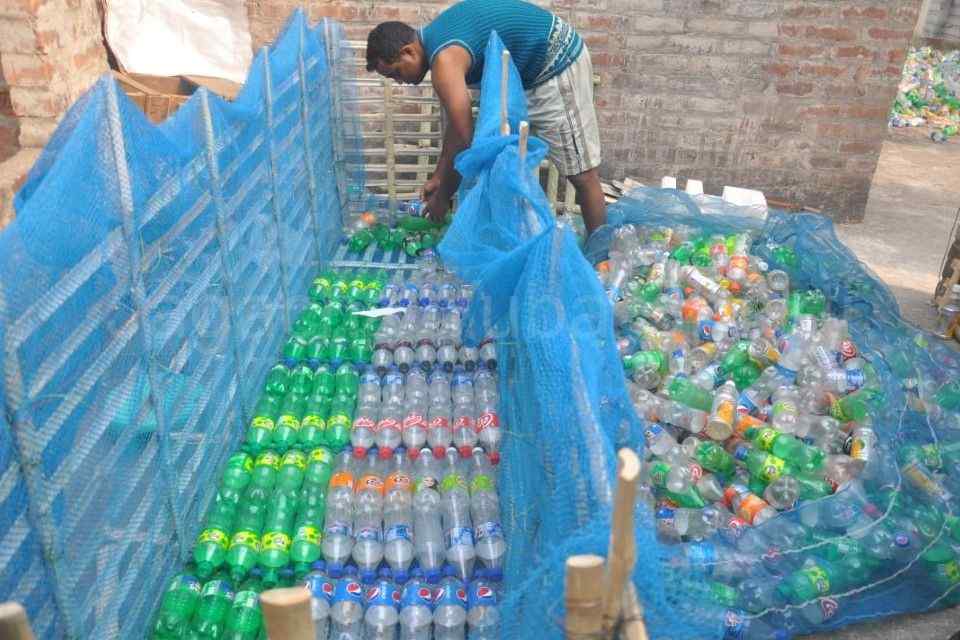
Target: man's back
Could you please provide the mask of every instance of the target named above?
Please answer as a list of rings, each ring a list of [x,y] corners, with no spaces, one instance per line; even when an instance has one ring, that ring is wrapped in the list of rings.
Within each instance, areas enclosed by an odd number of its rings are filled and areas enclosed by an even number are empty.
[[[421,30],[421,37],[428,60],[432,63],[435,56],[448,46],[461,46],[470,53],[472,60],[466,79],[468,84],[478,84],[482,76],[484,52],[491,30],[495,30],[510,52],[521,76],[525,89],[531,89],[554,77],[569,67],[582,50],[583,43],[578,34],[565,21],[543,9],[522,0],[463,0],[443,12],[432,22]]]

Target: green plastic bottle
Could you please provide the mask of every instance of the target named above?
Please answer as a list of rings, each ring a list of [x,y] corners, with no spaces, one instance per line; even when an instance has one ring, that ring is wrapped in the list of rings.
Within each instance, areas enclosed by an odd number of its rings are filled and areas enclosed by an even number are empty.
[[[277,364],[269,371],[265,385],[265,393],[276,398],[282,398],[289,392],[289,376],[290,372],[288,368],[282,364]]]
[[[745,433],[745,437],[763,450],[771,453],[797,469],[812,470],[821,465],[825,455],[823,450],[808,445],[791,434],[782,433],[770,427],[750,428]]]
[[[233,518],[219,518],[220,505],[215,504],[212,513],[208,517],[204,528],[200,533],[194,546],[193,559],[196,564],[198,577],[203,580],[207,579],[224,563],[229,545],[229,535],[233,522]]]
[[[721,358],[720,367],[724,375],[729,375],[739,367],[748,364],[750,360],[749,351],[750,341],[740,340]]]
[[[322,445],[325,441],[326,420],[329,413],[331,403],[330,399],[321,395],[313,395],[307,398],[299,434],[299,445],[304,450],[310,450]]]
[[[244,590],[238,591],[235,596],[227,620],[226,629],[222,640],[259,640],[262,624],[262,614],[259,602],[259,594],[252,584],[244,585]]]
[[[694,452],[694,457],[703,468],[716,473],[724,475],[728,475],[734,471],[735,467],[735,463],[733,457],[723,449],[720,445],[715,442],[709,441],[699,441]]]
[[[778,587],[781,595],[793,604],[802,604],[838,591],[841,586],[841,577],[834,565],[822,559],[809,558],[803,566],[786,578]]]
[[[307,464],[307,455],[301,451],[294,449],[286,453],[282,458],[278,475],[276,488],[275,492],[294,493],[299,491],[302,485]]]
[[[352,253],[361,253],[367,249],[374,240],[373,234],[369,229],[363,228],[354,233],[348,241],[348,250]]]
[[[221,480],[220,488],[227,488],[237,492],[238,496],[244,490],[249,483],[254,462],[253,458],[245,452],[239,452],[234,454],[229,458]]]
[[[260,538],[262,527],[255,522],[244,522],[234,534],[231,539],[226,561],[229,568],[231,578],[236,582],[242,581],[256,565],[259,557],[260,549]]]
[[[257,454],[269,447],[273,437],[273,432],[276,426],[276,420],[280,412],[282,401],[280,397],[264,394],[259,400],[254,411],[254,416],[247,431],[245,444],[247,449],[253,454]]]
[[[265,504],[273,494],[279,470],[281,458],[276,452],[267,450],[263,452],[256,458],[250,484],[247,489],[244,500],[260,502]]]
[[[286,367],[292,369],[305,360],[307,347],[307,341],[298,335],[291,335],[284,344],[281,351],[282,364]]]
[[[326,438],[326,444],[333,452],[338,453],[350,443],[350,430],[353,417],[354,402],[351,398],[336,397],[331,405],[330,414],[327,421]]]
[[[297,579],[301,579],[309,572],[311,564],[321,558],[321,534],[323,523],[323,511],[315,507],[302,508],[297,520],[290,551],[290,559],[293,563],[294,573]],[[314,490],[308,489],[304,492],[314,494]]]
[[[940,543],[936,543],[921,554],[920,559],[924,570],[939,591],[944,592],[960,582],[960,565],[958,565],[956,553],[947,545]]]
[[[311,340],[306,347],[305,358],[308,365],[315,370],[323,363],[327,361],[329,357],[329,346],[330,342],[328,337],[320,335],[316,335]]]
[[[332,471],[333,454],[329,448],[320,446],[311,450],[308,457],[309,459],[303,481],[305,486],[316,486],[324,489],[328,486]]]
[[[731,377],[739,391],[742,391],[749,387],[760,377],[761,373],[760,369],[750,361],[733,369]]]
[[[156,622],[154,626],[153,635],[154,640],[173,640],[181,638],[185,635],[200,600],[201,584],[197,578],[188,574],[179,574],[172,579],[164,593]]]
[[[822,317],[826,310],[826,299],[824,293],[818,289],[812,289],[803,293],[801,308],[802,313]]]
[[[710,392],[703,389],[694,384],[687,377],[677,376],[671,382],[669,386],[669,397],[673,400],[695,409],[710,413],[713,401],[713,396]]]
[[[355,367],[348,363],[344,363],[337,368],[335,376],[336,396],[346,396],[352,398],[356,398],[359,385],[359,375]]]
[[[226,620],[233,603],[234,593],[231,585],[225,578],[216,578],[206,583],[201,590],[199,603],[193,621],[192,626],[196,636],[201,638],[220,639],[226,626]]]
[[[281,453],[285,452],[297,443],[301,426],[301,420],[305,412],[307,402],[305,396],[291,392],[284,400],[271,441],[274,449]]]
[[[326,364],[322,364],[316,370],[314,376],[314,381],[313,394],[323,396],[331,399],[335,395],[336,381],[335,376],[330,366]]]
[[[778,245],[771,252],[774,259],[779,265],[790,268],[797,266],[798,262],[797,256],[793,249],[784,245]]]
[[[352,339],[350,345],[349,360],[356,365],[368,364],[371,360],[374,347],[372,338],[361,328],[358,332]]]
[[[341,324],[343,312],[343,307],[342,303],[336,300],[330,300],[323,308],[321,312],[320,321],[318,328],[318,335],[332,335],[332,331]]]
[[[799,485],[799,499],[804,500],[813,500],[830,495],[834,492],[833,486],[820,475],[813,473],[809,474],[799,473],[793,476],[797,481]]]
[[[274,502],[268,512],[260,545],[260,553],[258,561],[262,571],[263,583],[266,588],[272,588],[279,584],[280,570],[288,564],[290,560],[291,535],[296,513],[297,497],[281,492],[276,492]]]
[[[332,284],[332,275],[328,272],[324,272],[313,280],[309,293],[310,300],[314,303],[318,304],[322,304],[329,300]]]
[[[347,359],[350,341],[349,333],[346,327],[342,326],[338,326],[333,329],[330,341],[330,361],[332,365],[339,366]]]
[[[784,460],[748,442],[734,442],[732,453],[734,458],[746,467],[751,476],[766,484],[774,481],[787,471],[787,466]]]
[[[288,394],[296,394],[304,396],[311,394],[314,384],[314,371],[306,364],[302,364],[293,369],[290,376],[290,385]]]
[[[649,465],[648,474],[651,484],[661,489],[664,495],[681,507],[694,508],[702,508],[707,504],[692,485],[686,491],[679,493],[674,492],[667,489],[667,478],[670,472],[671,467],[669,463],[661,460],[655,460]]]

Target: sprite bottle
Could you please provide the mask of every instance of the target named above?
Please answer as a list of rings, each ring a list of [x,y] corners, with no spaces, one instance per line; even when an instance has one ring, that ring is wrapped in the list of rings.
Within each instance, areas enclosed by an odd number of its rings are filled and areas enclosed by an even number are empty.
[[[333,366],[340,366],[347,357],[349,348],[350,337],[347,328],[341,325],[334,328],[331,336],[329,353],[330,361]]]
[[[268,373],[264,389],[265,393],[276,398],[282,398],[289,392],[289,369],[282,364],[276,364]]]
[[[244,490],[249,483],[254,461],[252,457],[246,453],[242,452],[237,452],[229,458],[223,475],[221,479],[221,487],[236,491],[238,494]]]
[[[255,407],[254,416],[247,431],[246,440],[246,448],[255,455],[267,448],[271,441],[276,424],[276,420],[281,408],[281,399],[276,396],[265,394],[260,399]]]
[[[323,524],[323,509],[315,506],[301,507],[301,512],[298,516],[290,551],[290,558],[293,562],[294,572],[297,579],[301,579],[309,572],[311,564],[321,558],[321,532]],[[323,493],[319,488],[307,488],[304,493]]]
[[[304,486],[314,486],[326,489],[332,474],[332,465],[333,455],[329,448],[323,447],[318,447],[310,451],[308,463],[304,477]]]
[[[302,449],[309,450],[317,447],[323,444],[325,440],[326,420],[330,410],[331,402],[327,397],[320,395],[311,395],[306,401],[299,434],[299,443]]]
[[[253,501],[265,504],[272,495],[276,482],[281,460],[280,456],[274,451],[265,451],[256,458],[250,484],[244,497],[245,501]]]
[[[359,385],[359,375],[355,367],[348,363],[338,366],[335,376],[336,395],[352,398],[356,398]]]
[[[173,578],[163,596],[161,605],[157,620],[154,626],[153,635],[154,640],[175,640],[184,636],[200,600],[201,584],[197,578],[188,574],[180,574]]]
[[[333,278],[331,272],[324,272],[314,279],[309,292],[309,296],[312,302],[318,304],[322,304],[329,299],[332,286],[332,282]]]
[[[296,394],[305,396],[310,394],[313,388],[314,382],[314,372],[308,365],[303,364],[291,370],[290,381],[290,385],[288,394]]]
[[[223,640],[259,640],[262,624],[262,614],[259,603],[259,594],[255,584],[246,584],[244,588],[236,593],[227,619],[226,628]]]
[[[192,626],[196,636],[203,638],[219,639],[222,635],[226,625],[226,620],[233,603],[234,593],[231,584],[224,578],[216,578],[206,583],[201,591],[198,607],[194,617]]]
[[[301,426],[301,420],[306,408],[306,398],[302,395],[291,392],[284,400],[273,434],[272,443],[274,449],[281,453],[286,451],[297,443]]]
[[[281,492],[296,495],[299,491],[302,485],[307,464],[307,456],[302,451],[296,450],[291,450],[284,455],[281,461],[277,482],[276,492]]]
[[[332,403],[326,429],[326,445],[334,452],[338,453],[350,443],[350,430],[353,418],[353,411],[354,403],[352,398],[336,397]]]
[[[336,385],[335,375],[329,366],[325,364],[321,364],[316,370],[314,376],[314,381],[313,394],[331,398],[334,396]]]
[[[330,342],[328,337],[318,335],[313,337],[307,345],[305,353],[306,364],[315,371],[329,358],[329,348]]]
[[[306,359],[307,341],[302,337],[298,335],[292,335],[284,344],[281,351],[281,358],[284,366],[291,369],[298,365]]]
[[[233,525],[233,512],[229,516],[224,514],[225,501],[216,501],[213,506],[205,524],[205,528],[201,531],[194,546],[193,557],[197,567],[197,575],[202,579],[207,579],[224,563],[229,545],[229,533]]]
[[[260,545],[260,553],[258,561],[262,571],[264,587],[272,588],[279,584],[280,578],[280,572],[290,561],[291,534],[296,511],[297,497],[283,492],[277,492],[274,497],[274,501],[268,512]]]

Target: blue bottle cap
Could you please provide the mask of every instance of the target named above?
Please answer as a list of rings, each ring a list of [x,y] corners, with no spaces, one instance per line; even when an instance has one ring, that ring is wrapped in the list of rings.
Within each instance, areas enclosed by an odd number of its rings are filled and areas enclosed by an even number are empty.
[[[443,577],[451,577],[457,574],[453,566],[449,565],[445,565],[443,568],[443,574],[442,572]]]
[[[410,575],[414,578],[422,578],[423,576],[423,572],[419,567],[415,567],[410,571]]]
[[[381,567],[378,572],[378,576],[382,578],[388,578],[392,577],[391,569],[388,567]]]
[[[436,584],[439,582],[441,575],[440,571],[437,569],[429,569],[424,572],[427,582],[431,584]]]
[[[311,565],[311,569],[318,571],[322,571],[326,570],[326,562],[322,560],[317,560]]]
[[[376,576],[376,572],[372,570],[368,569],[362,569],[359,574],[361,582],[366,584],[371,583],[375,580]]]
[[[409,580],[410,576],[407,570],[403,569],[397,569],[393,571],[393,577],[395,582],[399,585],[405,584]]]
[[[502,568],[492,568],[488,570],[488,577],[491,581],[496,582],[501,582],[503,579],[503,572]]]
[[[292,578],[294,575],[294,569],[288,566],[283,568],[279,570],[279,577],[285,579]]]

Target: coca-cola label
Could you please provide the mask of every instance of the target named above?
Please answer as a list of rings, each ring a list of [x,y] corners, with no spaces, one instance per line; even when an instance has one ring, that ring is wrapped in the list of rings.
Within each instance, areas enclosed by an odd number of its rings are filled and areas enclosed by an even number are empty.
[[[411,413],[404,418],[403,425],[403,429],[406,429],[414,427],[426,427],[427,425],[425,418],[422,414],[416,413]]]
[[[481,413],[477,421],[476,426],[477,432],[490,428],[499,428],[500,424],[498,413],[488,410]]]
[[[386,418],[380,420],[377,424],[377,429],[380,430],[388,429],[389,430],[401,430],[401,423],[397,420],[393,418]]]
[[[449,418],[443,415],[431,417],[429,424],[429,428],[434,429],[443,429],[445,430],[450,428],[450,422]]]
[[[473,418],[469,416],[464,415],[457,417],[454,424],[455,428],[474,429],[474,422]]]

